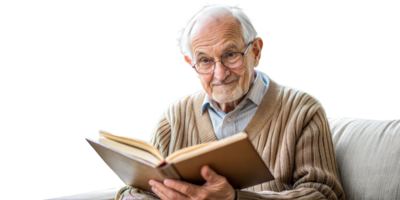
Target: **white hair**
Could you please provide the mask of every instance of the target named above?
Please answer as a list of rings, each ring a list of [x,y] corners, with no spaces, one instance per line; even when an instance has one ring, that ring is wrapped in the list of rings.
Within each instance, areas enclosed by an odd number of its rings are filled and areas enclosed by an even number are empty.
[[[226,15],[226,14],[230,14],[237,19],[241,26],[242,31],[242,35],[246,44],[250,43],[252,41],[257,37],[257,33],[252,24],[250,20],[244,12],[239,8],[237,6],[233,7],[222,5],[214,5],[210,6],[206,6],[192,18],[189,22],[187,26],[183,31],[181,36],[179,39],[179,45],[181,49],[182,54],[188,56],[193,61],[192,54],[192,48],[190,44],[190,36],[192,29],[197,21],[207,18],[211,17],[217,19]]]

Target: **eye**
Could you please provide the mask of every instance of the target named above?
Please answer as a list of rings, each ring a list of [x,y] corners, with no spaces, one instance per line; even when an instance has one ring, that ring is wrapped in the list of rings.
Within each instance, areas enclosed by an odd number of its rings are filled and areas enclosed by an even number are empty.
[[[202,59],[201,58],[199,62],[206,64],[206,63],[210,62],[210,60],[205,58]]]
[[[227,57],[234,57],[236,53],[229,53],[228,52]]]

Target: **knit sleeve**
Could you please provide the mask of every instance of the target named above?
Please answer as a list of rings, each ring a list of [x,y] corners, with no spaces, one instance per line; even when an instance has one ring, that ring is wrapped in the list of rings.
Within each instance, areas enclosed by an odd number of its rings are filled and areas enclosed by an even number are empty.
[[[168,156],[170,140],[171,136],[171,126],[166,117],[165,112],[160,118],[154,130],[150,140],[150,144],[154,147],[158,149],[161,154],[164,158]]]
[[[180,149],[191,146],[201,143],[198,132],[195,119],[193,112],[193,97],[189,95],[182,98],[171,104],[163,113],[154,129],[152,136],[150,140],[150,144],[159,150],[161,154],[165,157],[175,152]]]
[[[335,156],[331,133],[327,119],[322,108],[320,108],[312,117],[310,121],[306,124],[299,135],[294,150],[296,150],[288,153],[295,153],[295,165],[292,176],[292,183],[293,189],[280,192],[269,191],[255,192],[237,190],[237,199],[321,199],[345,199],[344,192],[340,183],[340,178]]]

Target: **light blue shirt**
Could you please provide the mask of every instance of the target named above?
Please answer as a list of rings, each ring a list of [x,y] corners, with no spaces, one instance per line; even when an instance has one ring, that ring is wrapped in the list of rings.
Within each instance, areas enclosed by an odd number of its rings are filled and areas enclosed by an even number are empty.
[[[268,89],[269,79],[267,75],[259,71],[256,71],[256,77],[254,81],[253,85],[249,91],[240,103],[236,106],[234,110],[226,114],[219,107],[216,102],[207,95],[206,96],[203,102],[202,109],[202,113],[203,115],[206,108],[208,111],[214,131],[216,135],[219,140],[230,136],[243,131],[255,114],[262,100]]]

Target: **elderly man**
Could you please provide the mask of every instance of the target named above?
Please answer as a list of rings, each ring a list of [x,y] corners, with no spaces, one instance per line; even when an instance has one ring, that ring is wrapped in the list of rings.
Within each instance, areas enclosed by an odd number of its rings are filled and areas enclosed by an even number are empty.
[[[244,190],[235,190],[225,179],[206,166],[201,169],[201,174],[207,182],[201,186],[175,180],[166,180],[162,183],[154,180],[149,182],[155,194],[162,199],[345,199],[336,162],[329,125],[323,108],[317,100],[306,93],[280,85],[261,72],[253,69],[259,65],[263,43],[262,39],[256,37],[256,32],[249,19],[240,9],[223,6],[211,6],[204,9],[192,19],[183,33],[180,42],[185,61],[194,69],[204,90],[180,99],[169,107],[161,117],[150,142],[165,156],[185,147],[221,139],[242,132],[246,133],[257,151],[276,179]]]

